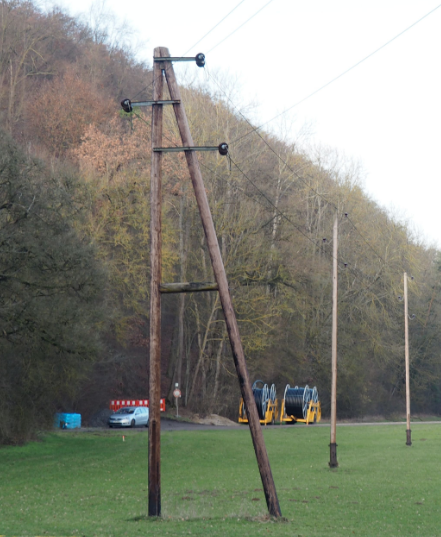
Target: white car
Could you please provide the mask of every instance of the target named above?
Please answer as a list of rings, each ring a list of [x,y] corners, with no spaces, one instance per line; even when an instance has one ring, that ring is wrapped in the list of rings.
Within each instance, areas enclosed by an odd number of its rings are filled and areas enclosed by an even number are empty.
[[[135,427],[139,425],[149,426],[149,409],[146,407],[123,407],[118,410],[113,414],[109,417],[108,424],[110,428],[115,427]]]

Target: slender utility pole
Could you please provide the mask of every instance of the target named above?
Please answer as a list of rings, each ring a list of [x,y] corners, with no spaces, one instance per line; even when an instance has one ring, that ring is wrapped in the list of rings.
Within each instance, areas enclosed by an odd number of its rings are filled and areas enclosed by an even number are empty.
[[[223,310],[242,396],[246,406],[250,430],[269,512],[273,516],[277,517],[282,516],[267,453],[251,385],[237,323],[229,291],[228,284],[218,242],[198,161],[195,151],[187,150],[185,154],[204,230],[208,248]],[[194,146],[183,104],[173,104],[173,106],[182,141],[183,147],[192,147]],[[164,62],[165,74],[171,99],[181,101],[180,92],[171,62]]]
[[[333,231],[333,295],[332,318],[332,370],[331,393],[331,426],[330,449],[330,459],[329,466],[332,468],[338,467],[337,456],[336,431],[337,383],[337,317],[338,279],[338,265],[337,261],[338,251],[338,216],[336,213],[335,217]]]
[[[148,516],[161,516],[160,455],[160,412],[161,378],[161,297],[160,293],[162,249],[161,214],[162,153],[157,153],[152,150],[151,179],[151,249],[150,258],[151,266],[150,329],[150,368],[149,391],[149,442],[148,465]],[[154,104],[152,110],[152,148],[162,146],[163,114],[163,104]],[[164,78],[162,74],[162,64],[154,62],[153,73],[153,100],[162,100]],[[169,55],[167,49],[155,48],[154,56]]]
[[[410,446],[412,444],[411,440],[410,417],[410,392],[409,369],[409,348],[408,325],[408,299],[407,278],[407,274],[405,271],[404,276],[404,308],[405,330],[405,363],[406,385],[406,416],[407,420],[406,441],[406,445]]]

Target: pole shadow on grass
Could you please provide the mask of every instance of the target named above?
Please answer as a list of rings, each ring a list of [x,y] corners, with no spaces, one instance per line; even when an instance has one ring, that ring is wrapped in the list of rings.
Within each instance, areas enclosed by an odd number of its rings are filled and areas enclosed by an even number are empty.
[[[149,521],[154,522],[158,521],[162,521],[164,520],[160,517],[156,517],[147,515],[138,515],[140,516],[133,517],[126,520],[128,522],[132,522]]]

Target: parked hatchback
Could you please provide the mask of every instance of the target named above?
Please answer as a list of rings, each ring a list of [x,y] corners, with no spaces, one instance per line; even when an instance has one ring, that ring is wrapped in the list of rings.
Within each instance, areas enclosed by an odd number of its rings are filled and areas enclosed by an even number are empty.
[[[139,425],[143,425],[148,428],[149,422],[149,409],[146,407],[123,407],[118,410],[113,414],[109,417],[108,424],[110,428],[115,427],[135,427]]]

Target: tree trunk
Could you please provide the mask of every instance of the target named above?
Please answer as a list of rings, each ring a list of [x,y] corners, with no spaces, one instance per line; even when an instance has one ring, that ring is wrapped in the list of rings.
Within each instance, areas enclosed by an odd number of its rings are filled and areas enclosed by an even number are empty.
[[[213,401],[217,400],[216,399],[219,388],[220,378],[221,365],[224,346],[226,331],[225,325],[222,330],[222,335],[219,344],[216,356],[216,365],[214,385],[213,392]]]

